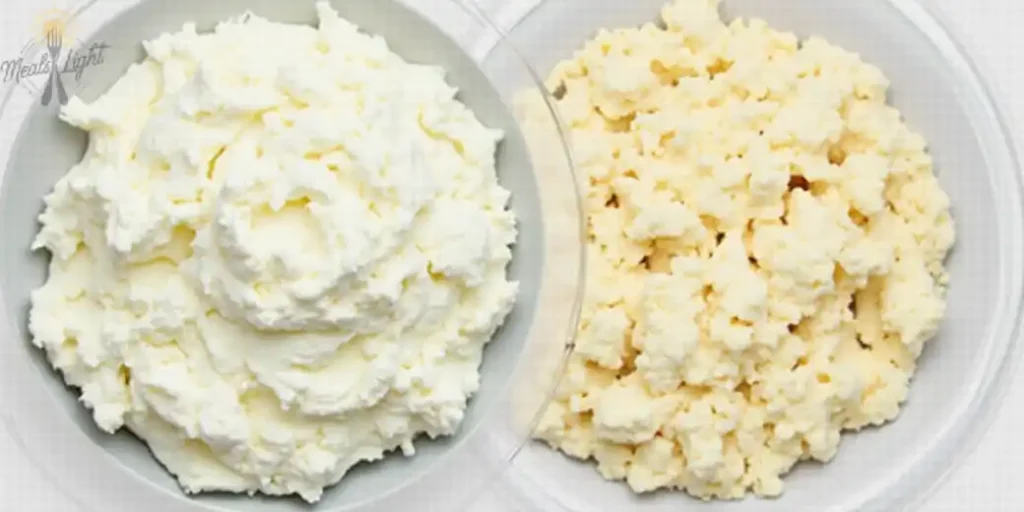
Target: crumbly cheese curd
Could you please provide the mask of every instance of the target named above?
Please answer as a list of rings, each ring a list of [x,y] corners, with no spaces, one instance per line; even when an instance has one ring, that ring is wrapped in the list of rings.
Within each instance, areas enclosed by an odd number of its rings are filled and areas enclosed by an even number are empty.
[[[61,112],[61,119],[90,133],[88,153],[48,194],[35,247],[52,253],[48,281],[32,295],[30,331],[69,384],[79,388],[99,427],[111,433],[125,426],[142,438],[187,492],[218,491],[299,495],[314,503],[356,463],[375,460],[397,448],[412,456],[414,438],[452,435],[464,416],[468,398],[478,389],[482,349],[513,306],[518,285],[505,279],[517,226],[495,174],[495,149],[503,133],[483,126],[456,97],[440,68],[403,62],[380,38],[365,35],[321,2],[319,28],[272,23],[251,14],[219,24],[212,33],[198,35],[193,24],[144,43],[148,58],[132,67],[107,93],[89,105],[74,97]]]
[[[562,382],[538,427],[536,436],[572,457],[595,460],[604,478],[624,481],[637,493],[672,487],[705,499],[780,495],[783,475],[801,460],[829,461],[836,455],[842,432],[885,423],[897,417],[924,343],[935,334],[944,313],[947,276],[942,264],[955,239],[948,198],[938,185],[924,139],[905,126],[898,111],[886,105],[887,80],[879,69],[817,37],[801,41],[756,19],[723,22],[717,0],[676,0],[661,11],[663,24],[601,31],[570,59],[558,65],[547,81],[571,137],[581,175],[589,234],[588,279],[577,343]],[[537,95],[525,103],[543,117],[543,104]]]

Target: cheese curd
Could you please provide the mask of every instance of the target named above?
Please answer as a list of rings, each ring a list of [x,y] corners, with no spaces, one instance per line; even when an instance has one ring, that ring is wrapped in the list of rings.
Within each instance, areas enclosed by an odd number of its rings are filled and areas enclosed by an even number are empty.
[[[536,436],[574,458],[595,459],[604,478],[626,481],[636,493],[674,487],[704,499],[780,495],[783,475],[800,460],[828,461],[836,455],[841,432],[884,423],[897,417],[923,344],[935,334],[943,314],[947,277],[942,263],[955,238],[947,196],[938,186],[924,140],[902,122],[899,112],[885,104],[888,84],[882,73],[853,54],[814,37],[803,42],[756,19],[722,22],[716,0],[678,0],[662,9],[662,26],[604,30],[552,73],[548,83],[570,132],[582,178],[589,237],[587,294],[575,349],[559,389],[539,425]],[[538,97],[533,100],[537,115],[543,115]]]
[[[130,68],[110,91],[89,105],[74,97],[60,113],[63,120],[90,133],[87,155],[49,193],[35,246],[53,254],[47,282],[32,294],[30,331],[69,384],[82,388],[82,400],[106,433],[126,426],[143,439],[187,492],[218,491],[300,495],[311,503],[359,461],[372,461],[397,448],[412,456],[415,437],[453,435],[464,415],[468,397],[478,389],[482,349],[513,306],[518,286],[505,278],[517,227],[495,173],[495,149],[503,133],[483,126],[456,97],[439,68],[405,63],[380,38],[367,36],[320,2],[320,28],[272,23],[250,14],[221,24],[210,34],[197,34],[193,25],[144,43],[148,58]]]

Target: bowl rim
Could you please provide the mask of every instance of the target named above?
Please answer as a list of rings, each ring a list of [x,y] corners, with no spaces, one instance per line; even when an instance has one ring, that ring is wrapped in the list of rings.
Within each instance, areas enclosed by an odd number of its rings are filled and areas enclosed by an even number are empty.
[[[1020,259],[1024,252],[1024,179],[1021,161],[1021,142],[1013,135],[1015,126],[1011,109],[1007,108],[1005,97],[986,77],[991,75],[988,64],[978,59],[982,52],[973,51],[960,31],[938,4],[924,0],[876,0],[915,29],[946,61],[946,66],[956,72],[955,78],[969,88],[984,109],[984,113],[974,115],[1000,136],[997,144],[1002,154],[994,157],[985,156],[990,162],[998,158],[1007,162],[1005,177],[1010,187],[994,187],[999,211],[1010,215],[1001,215],[998,232],[1003,244],[1001,270],[1004,282],[999,293],[1000,309],[991,316],[990,324],[996,327],[987,346],[987,358],[981,363],[988,369],[964,407],[954,413],[953,419],[931,445],[924,450],[918,459],[904,465],[898,478],[884,484],[875,495],[855,498],[853,503],[829,506],[828,511],[849,512],[860,510],[920,510],[976,449],[1004,406],[1006,397],[1024,356],[1024,345],[1021,341],[1024,316],[1024,263]],[[495,16],[502,23],[501,37],[506,38],[546,4],[557,0],[527,0],[531,5],[524,7],[521,2],[510,1]],[[545,507],[552,506],[563,512],[583,512],[569,509],[527,474],[515,483],[515,493],[539,492],[546,495]],[[947,452],[937,460],[924,461],[943,449]],[[1000,325],[997,320],[1011,315],[1013,321]],[[525,501],[538,506],[537,497],[528,497]]]
[[[922,24],[931,24],[935,35],[927,38],[948,60],[949,65],[957,65],[967,72],[958,74],[961,81],[968,79],[986,108],[989,119],[1000,135],[1000,141],[1009,164],[1008,177],[1013,186],[1009,199],[999,206],[1009,207],[1015,215],[1008,216],[1010,237],[1003,239],[1013,244],[1014,249],[1007,259],[1011,272],[1007,277],[1013,277],[1009,296],[1016,305],[1010,330],[1001,350],[991,354],[988,364],[990,371],[970,411],[963,411],[958,420],[962,432],[952,435],[960,442],[952,444],[953,448],[946,456],[944,461],[926,466],[902,494],[891,499],[891,507],[903,507],[909,511],[920,510],[975,451],[1003,409],[1014,378],[1020,367],[1024,348],[1021,338],[1024,315],[1024,264],[1020,263],[1019,257],[1024,246],[1024,208],[1020,207],[1024,195],[1024,169],[1020,161],[1021,150],[1020,141],[1014,135],[1016,126],[1012,111],[1006,104],[1006,95],[985,77],[993,76],[988,63],[982,60],[984,53],[974,49],[960,29],[940,6],[923,0],[885,0],[888,4],[928,37]]]

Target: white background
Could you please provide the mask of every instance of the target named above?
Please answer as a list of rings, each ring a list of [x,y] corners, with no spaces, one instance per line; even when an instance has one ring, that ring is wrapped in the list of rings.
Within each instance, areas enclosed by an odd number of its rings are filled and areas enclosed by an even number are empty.
[[[1016,438],[1024,433],[1024,378],[1018,377],[997,420],[975,452],[954,474],[924,508],[928,512],[979,510],[990,512],[1024,511],[1024,487],[1016,470],[1016,462],[1024,458],[1024,442]],[[1024,3],[1017,0],[923,0],[938,4],[963,35],[973,55],[980,60],[991,74],[989,78],[997,90],[1002,92],[1014,118],[1024,123],[1024,60],[1019,53],[1024,50]],[[0,511],[75,512],[74,506],[40,476],[34,467],[21,453],[4,430],[0,428]],[[5,10],[0,26],[0,58],[16,55],[27,34],[26,26],[45,8],[67,5],[59,0],[2,0]],[[498,503],[479,504],[475,509],[490,512],[504,512]],[[476,0],[482,4],[495,4],[503,0]],[[109,510],[119,512],[116,502],[112,501]],[[114,5],[132,0],[108,0]]]

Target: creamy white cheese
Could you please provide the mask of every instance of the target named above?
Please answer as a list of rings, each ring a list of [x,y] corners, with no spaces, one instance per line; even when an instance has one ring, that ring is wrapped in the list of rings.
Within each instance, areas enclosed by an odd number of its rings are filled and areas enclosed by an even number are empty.
[[[88,105],[74,97],[61,112],[62,120],[90,132],[89,152],[48,194],[35,247],[52,252],[49,279],[32,297],[30,330],[70,385],[79,386],[100,427],[110,433],[125,425],[144,439],[187,492],[219,490],[299,495],[313,502],[355,464],[397,448],[411,456],[417,435],[451,435],[462,420],[468,397],[477,390],[482,349],[512,307],[518,287],[504,276],[516,230],[507,192],[497,184],[494,154],[503,133],[483,126],[456,97],[439,68],[405,63],[380,38],[367,36],[321,2],[319,28],[278,24],[250,15],[222,23],[210,34],[197,34],[193,25],[144,43],[149,58],[131,68],[105,95]]]

